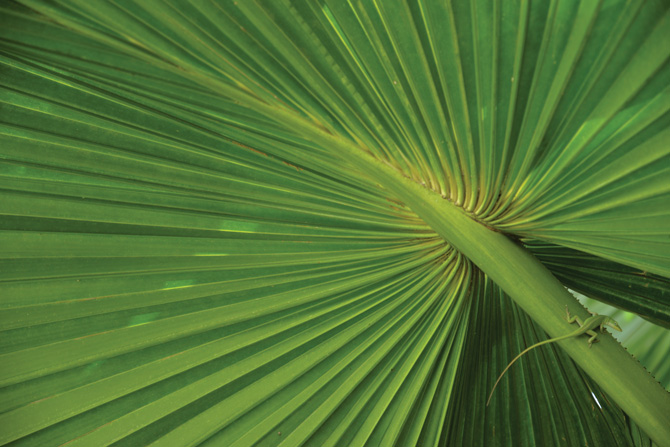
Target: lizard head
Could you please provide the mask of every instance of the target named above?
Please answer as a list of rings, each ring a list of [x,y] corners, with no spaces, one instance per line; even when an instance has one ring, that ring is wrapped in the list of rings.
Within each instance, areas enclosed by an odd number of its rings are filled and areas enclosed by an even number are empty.
[[[621,328],[616,321],[610,318],[604,323],[604,324],[617,331],[621,332],[622,330]]]

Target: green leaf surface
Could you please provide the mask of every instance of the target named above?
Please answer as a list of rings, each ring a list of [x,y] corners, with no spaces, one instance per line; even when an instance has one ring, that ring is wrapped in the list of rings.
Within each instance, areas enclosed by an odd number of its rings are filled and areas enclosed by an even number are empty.
[[[670,390],[670,367],[665,360],[670,344],[670,329],[651,323],[646,319],[596,300],[582,296],[580,300],[595,311],[613,315],[621,325],[623,332],[614,334],[615,338],[621,342],[631,354],[637,358],[644,367],[653,372],[654,376],[666,389]]]
[[[568,248],[530,241],[523,241],[533,254],[538,257],[561,282],[571,289],[598,300],[639,315],[657,324],[670,328],[670,281],[666,278],[619,264]]]
[[[625,414],[565,352],[553,344],[528,355],[507,374],[488,409],[483,404],[499,372],[526,346],[546,338],[542,323],[563,317],[555,314],[535,322],[501,290],[523,290],[523,266],[515,267],[513,250],[500,252],[466,228],[523,239],[541,270],[546,266],[564,285],[667,325],[670,266],[670,89],[670,10],[664,2],[630,2],[242,1],[18,1],[0,6],[0,445],[410,446],[415,445],[646,445],[666,442],[629,421],[645,412]],[[651,424],[664,425],[662,411]]]
[[[504,369],[512,355],[535,343],[546,339],[544,331],[535,324],[494,285],[481,276],[477,287],[479,296],[470,314],[470,327],[482,336],[469,338],[464,349],[472,354],[463,358],[461,366],[465,372],[459,375],[452,398],[452,404],[459,407],[459,413],[449,414],[448,429],[443,436],[443,445],[589,445],[603,443],[614,445],[650,445],[649,439],[636,439],[625,424],[626,415],[608,404],[608,398],[592,380],[568,358],[561,349],[549,345],[530,352],[518,361],[503,379],[494,393],[489,408],[479,403],[487,399],[491,385],[497,378],[498,371]],[[482,420],[481,424],[466,424],[463,420]],[[493,365],[493,371],[486,366]],[[482,340],[492,340],[485,344]]]

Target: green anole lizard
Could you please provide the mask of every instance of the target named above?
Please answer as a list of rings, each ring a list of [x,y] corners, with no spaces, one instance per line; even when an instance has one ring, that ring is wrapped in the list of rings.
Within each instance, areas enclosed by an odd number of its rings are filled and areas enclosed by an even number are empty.
[[[551,343],[585,334],[591,336],[588,341],[590,348],[593,343],[597,342],[598,333],[593,330],[599,328],[601,332],[605,332],[605,326],[608,326],[618,331],[622,331],[617,322],[611,318],[603,315],[594,315],[588,318],[583,322],[576,316],[571,316],[566,305],[566,318],[569,323],[577,322],[580,328],[566,335],[554,338],[537,343],[525,349],[510,362],[497,379],[485,405],[488,406],[494,391],[502,378],[509,368],[522,356],[529,351],[535,348],[545,344]]]

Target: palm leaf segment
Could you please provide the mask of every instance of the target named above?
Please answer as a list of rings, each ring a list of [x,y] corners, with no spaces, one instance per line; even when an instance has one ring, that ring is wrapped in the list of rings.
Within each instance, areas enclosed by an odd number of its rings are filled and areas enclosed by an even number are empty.
[[[670,46],[670,12],[659,4],[604,2],[471,3],[339,2],[26,2],[2,4],[2,232],[2,429],[2,443],[90,445],[482,445],[486,443],[628,445],[644,441],[615,406],[593,412],[591,398],[575,399],[600,389],[557,349],[538,354],[498,397],[501,406],[486,412],[481,403],[509,354],[545,335],[474,265],[442,238],[367,167],[379,166],[434,191],[438,206],[455,204],[487,227],[523,237],[548,265],[561,264],[556,245],[589,253],[580,283],[586,289],[599,281],[588,272],[593,261],[670,277],[669,195]],[[657,320],[668,318],[668,300],[641,305],[625,284],[610,293]],[[635,282],[636,291],[648,287],[645,279]]]

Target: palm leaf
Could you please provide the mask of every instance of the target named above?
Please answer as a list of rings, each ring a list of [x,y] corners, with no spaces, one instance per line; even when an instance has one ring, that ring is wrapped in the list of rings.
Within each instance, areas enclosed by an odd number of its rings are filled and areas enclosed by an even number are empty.
[[[668,289],[668,282],[667,278],[642,271],[571,249],[535,241],[524,241],[525,245],[569,288],[609,304],[641,315],[659,325],[667,327],[670,322],[670,308],[664,296]]]
[[[546,315],[516,287],[533,257],[514,264],[516,249],[500,232],[537,241],[527,245],[566,285],[665,323],[670,266],[668,98],[670,12],[662,3],[456,2],[50,2],[29,0],[2,5],[0,163],[2,263],[1,442],[19,445],[510,445],[646,445],[650,441],[600,387],[559,348],[531,354],[507,377],[489,409],[482,405],[499,371],[524,347],[542,339],[561,315]],[[667,396],[644,394],[647,410],[631,415],[661,446]],[[644,279],[603,287],[604,270],[634,276],[637,268],[650,273]],[[619,347],[605,340],[587,361],[596,364]],[[541,277],[533,287],[551,297],[565,291]],[[643,289],[650,284],[656,291],[649,301]],[[565,265],[565,253],[583,263]],[[584,347],[565,347],[571,356]]]
[[[607,313],[613,315],[622,326],[623,332],[614,334],[615,338],[622,343],[631,354],[637,358],[644,367],[653,372],[654,376],[666,389],[670,389],[670,370],[665,359],[670,341],[670,330],[664,327],[656,325],[634,314],[611,306],[602,302],[586,297],[582,295],[580,301],[584,302],[588,307],[599,313]]]

